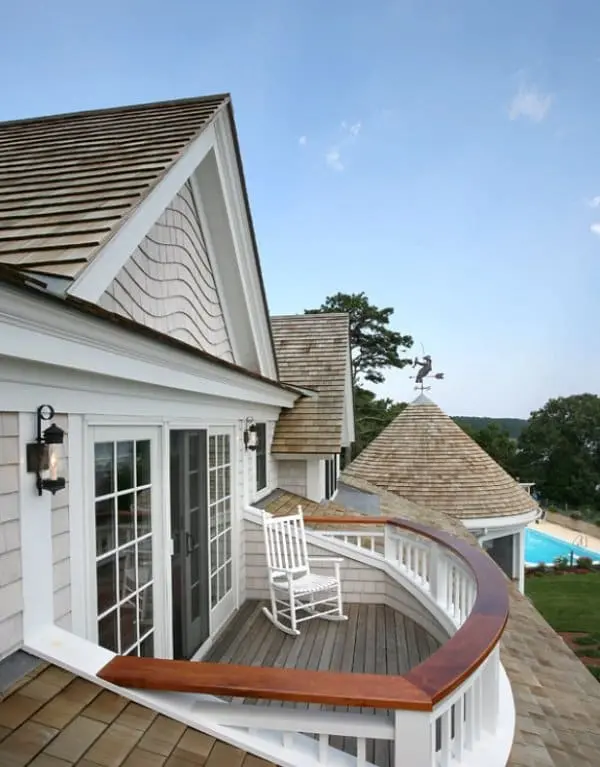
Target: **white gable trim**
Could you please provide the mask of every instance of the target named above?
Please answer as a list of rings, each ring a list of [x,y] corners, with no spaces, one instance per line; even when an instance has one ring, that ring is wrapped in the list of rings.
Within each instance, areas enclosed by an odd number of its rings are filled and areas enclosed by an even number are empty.
[[[211,269],[217,292],[219,297],[224,320],[234,360],[239,364],[240,356],[239,346],[233,325],[232,318],[228,303],[225,299],[225,294],[224,287],[215,252],[210,231],[204,210],[196,176],[192,175],[189,180],[191,191],[204,240],[206,248],[206,253]]]
[[[160,217],[165,209],[213,146],[215,141],[215,130],[213,124],[205,128],[147,197],[134,211],[128,219],[100,251],[68,289],[69,294],[96,304],[137,247]]]
[[[237,167],[235,145],[232,132],[231,122],[222,111],[215,123],[215,134],[216,138],[215,153],[220,176],[222,180],[226,207],[232,228],[232,232],[246,300],[250,313],[250,322],[257,347],[262,374],[270,378],[276,378],[276,366],[275,355],[271,339],[267,308],[264,304],[262,291],[258,272],[254,265],[255,257],[250,228],[240,180],[242,169]]]

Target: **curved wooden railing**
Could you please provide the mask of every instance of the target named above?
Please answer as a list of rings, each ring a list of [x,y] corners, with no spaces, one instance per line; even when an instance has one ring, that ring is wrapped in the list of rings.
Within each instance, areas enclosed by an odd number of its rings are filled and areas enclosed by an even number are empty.
[[[393,518],[355,516],[341,517],[311,517],[305,519],[306,525],[369,526],[384,524],[409,531],[429,539],[450,550],[465,562],[474,575],[476,589],[476,596],[470,615],[454,635],[426,660],[401,677],[413,686],[415,693],[401,702],[397,702],[396,708],[421,709],[420,700],[422,695],[426,696],[431,708],[449,694],[474,672],[496,646],[504,630],[508,617],[509,606],[506,580],[498,567],[484,551],[452,535],[415,522]]]
[[[448,754],[453,747],[448,745],[466,714],[467,706],[462,697],[463,684],[476,673],[492,652],[498,665],[497,647],[508,618],[508,592],[505,578],[497,566],[485,552],[449,534],[415,522],[392,518],[355,516],[311,517],[305,519],[306,525],[324,529],[373,527],[382,525],[428,539],[464,564],[473,577],[475,593],[470,612],[453,635],[429,658],[402,676],[246,666],[228,664],[178,661],[117,656],[97,674],[102,680],[121,686],[165,691],[202,693],[212,695],[311,703],[329,706],[344,706],[394,710],[397,716],[408,717],[410,712],[442,711],[445,724],[440,725],[441,713],[427,724],[435,728],[436,751],[446,742]],[[396,723],[396,735],[385,733],[377,737],[394,741],[399,739]],[[303,732],[318,732],[318,722],[312,730],[298,727]],[[492,671],[494,683],[497,693],[497,671]],[[431,748],[431,736],[422,735],[428,743],[427,749]],[[241,718],[240,707],[236,706],[237,720]],[[458,707],[458,718],[450,707]],[[403,749],[407,738],[402,735]],[[427,762],[415,759],[415,764]],[[289,717],[294,711],[286,710]]]

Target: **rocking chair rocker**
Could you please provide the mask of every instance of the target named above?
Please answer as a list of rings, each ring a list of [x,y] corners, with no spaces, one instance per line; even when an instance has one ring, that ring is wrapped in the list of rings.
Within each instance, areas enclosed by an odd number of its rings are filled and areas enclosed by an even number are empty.
[[[263,612],[276,627],[295,637],[301,633],[296,626],[301,622],[314,618],[338,621],[348,620],[348,616],[343,614],[340,573],[340,565],[344,559],[333,557],[308,557],[302,509],[299,505],[296,515],[276,516],[263,512],[263,525],[271,605],[271,609],[264,607]],[[310,567],[311,562],[315,564],[324,563],[333,564],[333,575],[312,573]],[[289,626],[282,622],[281,617],[289,621]]]

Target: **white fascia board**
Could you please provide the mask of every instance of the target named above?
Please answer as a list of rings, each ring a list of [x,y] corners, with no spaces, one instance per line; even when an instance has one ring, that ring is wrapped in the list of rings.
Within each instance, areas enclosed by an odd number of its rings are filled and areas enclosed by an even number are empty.
[[[272,345],[267,310],[263,301],[263,296],[256,264],[257,253],[255,254],[240,180],[241,170],[237,165],[235,146],[228,111],[222,110],[215,122],[215,154],[223,188],[225,203],[232,227],[232,233],[246,300],[250,316],[250,322],[257,347],[261,364],[261,372],[268,377],[276,377],[275,353]]]
[[[73,283],[68,290],[68,294],[93,303],[97,303],[121,269],[175,196],[214,145],[215,139],[214,122],[209,125],[193,140],[180,158],[167,172],[160,182],[139,205]]]
[[[335,453],[323,453],[319,454],[315,453],[272,453],[272,457],[278,461],[293,460],[297,461],[300,460],[308,462],[319,460],[330,460]]]
[[[0,285],[0,355],[146,384],[217,397],[282,407],[292,407],[296,395],[273,384],[257,379],[238,371],[154,340],[72,308],[66,303],[55,303],[6,285]]]
[[[512,515],[488,517],[465,518],[461,519],[462,524],[469,530],[482,529],[489,531],[524,526],[534,521],[538,516],[540,510],[536,507],[529,511],[524,513]]]

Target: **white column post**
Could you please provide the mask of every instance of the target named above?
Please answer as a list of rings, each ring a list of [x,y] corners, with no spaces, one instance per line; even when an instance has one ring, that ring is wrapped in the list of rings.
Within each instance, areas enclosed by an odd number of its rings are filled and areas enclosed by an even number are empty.
[[[516,566],[516,572],[513,573],[513,577],[518,579],[518,587],[521,593],[524,593],[525,561],[525,529],[522,529],[513,536],[513,549],[514,555],[513,560]]]
[[[396,710],[394,714],[394,728],[393,757],[392,764],[396,767],[406,765],[412,767],[433,767],[435,758],[435,731],[432,711],[423,711]]]

